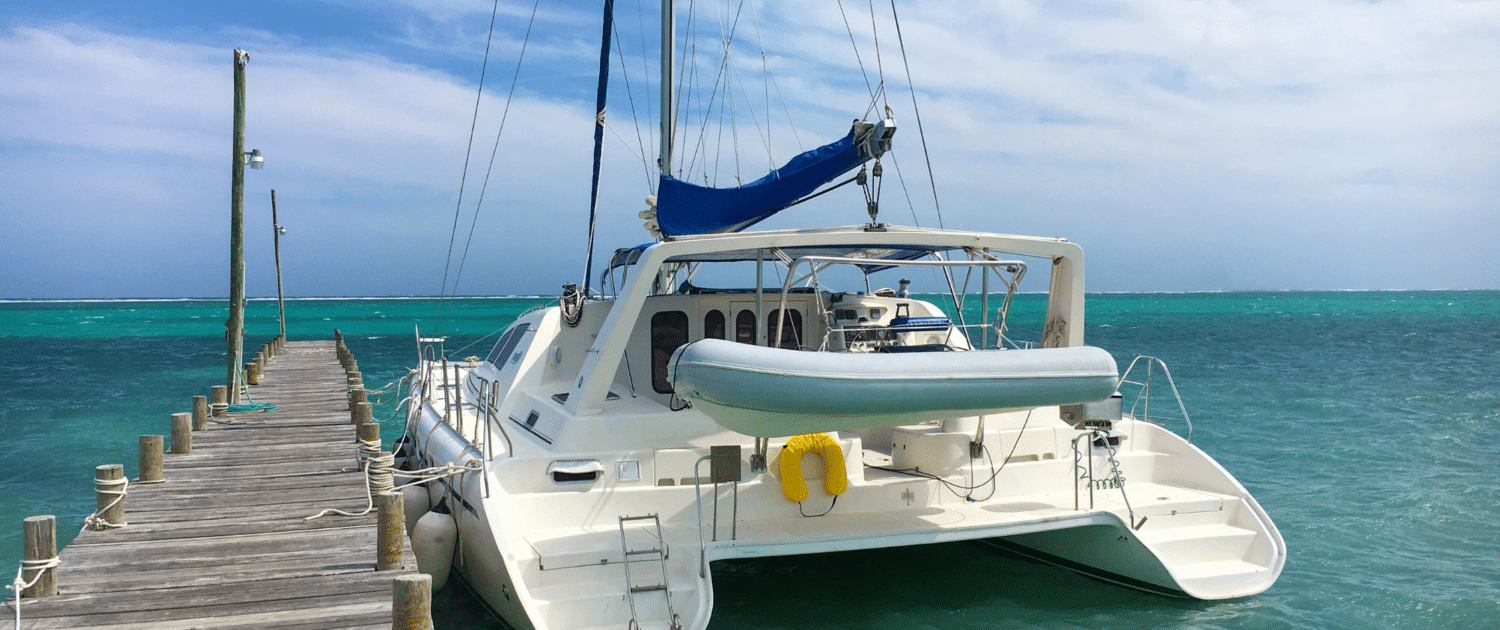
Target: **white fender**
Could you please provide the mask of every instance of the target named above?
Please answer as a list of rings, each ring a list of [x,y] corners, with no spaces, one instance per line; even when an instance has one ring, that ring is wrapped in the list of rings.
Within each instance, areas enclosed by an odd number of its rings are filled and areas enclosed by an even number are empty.
[[[444,586],[449,575],[457,537],[457,525],[451,514],[447,513],[445,504],[440,502],[439,506],[418,519],[411,536],[414,553],[416,557],[419,571],[432,577],[432,591],[436,592]]]
[[[421,517],[428,513],[430,506],[428,489],[421,485],[413,485],[402,488],[406,533],[411,536],[418,521]]]

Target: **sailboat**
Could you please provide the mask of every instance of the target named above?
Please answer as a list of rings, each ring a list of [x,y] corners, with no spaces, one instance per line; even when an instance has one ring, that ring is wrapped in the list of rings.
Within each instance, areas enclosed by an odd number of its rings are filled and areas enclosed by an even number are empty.
[[[967,541],[1055,564],[1121,585],[1169,596],[1203,599],[1239,598],[1262,592],[1277,580],[1287,555],[1282,536],[1260,505],[1231,474],[1191,442],[1191,424],[1164,362],[1138,357],[1122,374],[1113,354],[1085,343],[1084,250],[1066,239],[901,226],[879,222],[872,204],[868,224],[756,231],[750,228],[857,168],[861,187],[878,177],[897,128],[889,109],[883,117],[856,120],[842,139],[799,155],[761,180],[733,188],[700,187],[663,170],[644,218],[654,241],[615,251],[601,270],[599,287],[568,285],[556,304],[520,315],[484,357],[448,358],[441,338],[416,335],[418,356],[400,449],[405,467],[459,470],[433,482],[408,505],[409,520],[442,503],[460,544],[443,548],[459,577],[510,625],[521,629],[706,628],[713,614],[715,564],[739,559]],[[1017,339],[1013,297],[1028,270],[1039,266],[1049,277],[1036,339]],[[661,166],[672,162],[672,80],[662,80]],[[662,76],[671,77],[675,9],[663,3]],[[704,286],[712,268],[736,268],[748,287]],[[913,293],[905,276],[944,278],[949,295]],[[1163,405],[1181,412],[1167,425]]]

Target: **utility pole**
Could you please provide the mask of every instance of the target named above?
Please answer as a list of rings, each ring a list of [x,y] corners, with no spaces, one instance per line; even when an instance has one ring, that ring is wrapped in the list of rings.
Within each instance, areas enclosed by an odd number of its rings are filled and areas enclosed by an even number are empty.
[[[279,237],[284,230],[279,224],[277,217],[276,191],[271,189],[271,203],[273,223],[273,246],[275,259],[278,297],[278,307],[280,326],[280,340],[285,341],[286,330],[285,325],[284,299],[283,295],[281,269],[279,254]]]
[[[242,364],[245,290],[244,285],[243,230],[243,191],[244,185],[246,84],[245,69],[249,59],[248,53],[236,48],[233,53],[234,73],[234,101],[231,203],[230,317],[226,324],[226,335],[228,344],[227,375],[230,403],[240,403],[240,391],[237,377]]]

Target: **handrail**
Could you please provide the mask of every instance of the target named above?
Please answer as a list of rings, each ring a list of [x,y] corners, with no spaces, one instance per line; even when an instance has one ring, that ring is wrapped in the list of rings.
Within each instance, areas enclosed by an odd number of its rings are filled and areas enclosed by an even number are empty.
[[[1149,405],[1151,386],[1154,374],[1154,366],[1160,365],[1188,428],[1187,442],[1192,443],[1193,428],[1184,404],[1172,378],[1169,370],[1164,362],[1158,358],[1146,355],[1138,355],[1130,364],[1120,379],[1120,385],[1128,383],[1142,387],[1132,403],[1130,414],[1134,418],[1136,406],[1144,404],[1140,418],[1150,423]],[[1144,381],[1129,381],[1129,377],[1135,367],[1142,359],[1146,360],[1146,376]],[[1116,393],[1119,393],[1119,385],[1117,385]]]
[[[948,267],[960,266],[1001,267],[1012,273],[1023,273],[1027,265],[1021,260],[896,260],[813,255],[798,258],[789,262],[787,273],[780,295],[779,312],[785,314],[787,307],[787,296],[792,286],[799,281],[794,276],[795,268],[805,262],[811,267],[814,262],[839,263],[861,265],[878,264],[884,266],[923,266]],[[778,316],[775,339],[778,343],[782,337],[786,316]]]

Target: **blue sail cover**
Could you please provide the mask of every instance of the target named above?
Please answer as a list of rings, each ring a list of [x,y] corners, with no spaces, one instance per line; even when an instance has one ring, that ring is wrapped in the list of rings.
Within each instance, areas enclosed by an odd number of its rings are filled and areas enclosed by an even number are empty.
[[[772,215],[831,180],[860,165],[868,159],[855,145],[855,130],[851,128],[849,134],[841,140],[803,153],[790,160],[786,165],[751,183],[732,188],[713,188],[694,185],[665,174],[661,176],[657,196],[656,218],[662,235],[670,236],[731,232],[742,230]]]

